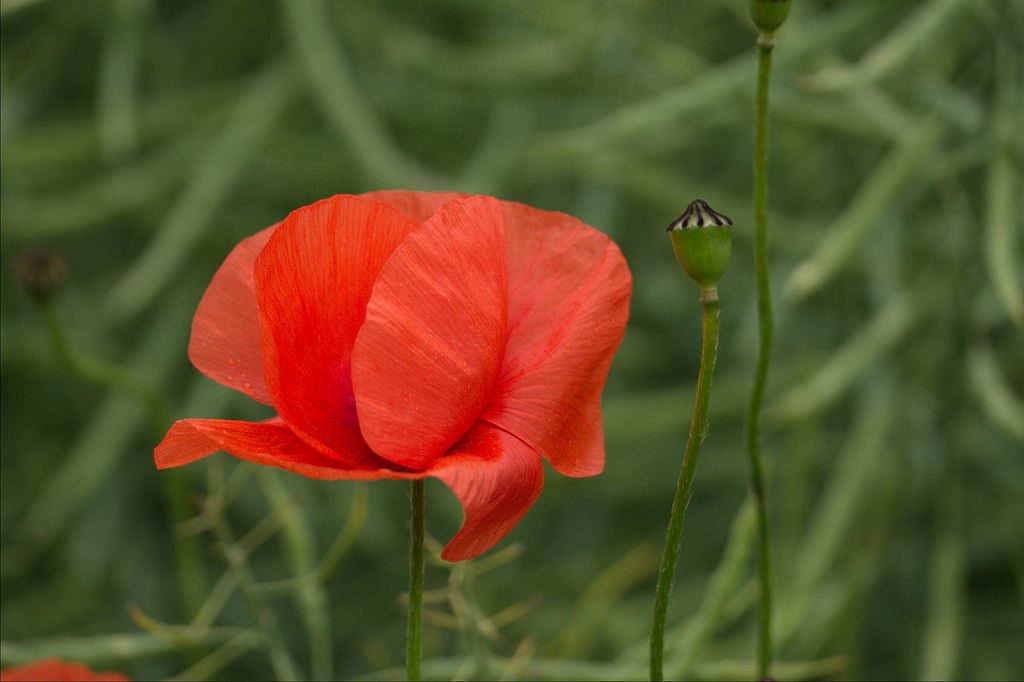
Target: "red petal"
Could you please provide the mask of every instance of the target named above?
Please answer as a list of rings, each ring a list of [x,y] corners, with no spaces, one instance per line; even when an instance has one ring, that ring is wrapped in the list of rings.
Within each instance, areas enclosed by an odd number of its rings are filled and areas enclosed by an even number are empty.
[[[0,682],[129,682],[130,678],[114,671],[94,672],[86,666],[78,663],[63,662],[55,658],[48,658],[21,666],[5,668],[0,673]]]
[[[264,380],[263,358],[260,349],[259,315],[255,297],[253,274],[256,259],[277,225],[265,229],[241,241],[231,252],[217,271],[200,302],[193,321],[189,351],[189,357],[196,368],[213,380],[246,394],[265,405],[271,402]]]
[[[511,202],[502,202],[508,236],[510,309],[509,335],[498,392],[482,417],[529,443],[561,473],[571,476],[595,475],[603,469],[604,453],[600,397],[613,356],[622,338],[628,316],[631,276],[619,248],[603,234],[565,214],[543,211]]]
[[[503,221],[497,201],[485,196],[450,201],[419,229],[409,235],[380,272],[353,352],[352,375],[360,427],[374,453],[410,469],[422,469],[461,438],[484,408],[499,373],[507,324],[507,265]]]
[[[465,194],[450,192],[428,192],[397,190],[381,190],[362,194],[361,196],[383,202],[399,210],[416,223],[424,223],[429,219],[445,204],[455,199],[469,197]]]
[[[536,452],[517,438],[480,421],[446,456],[436,461],[428,473],[447,484],[453,491],[463,507],[465,520],[461,529],[442,551],[442,558],[449,561],[460,561],[474,558],[491,548],[506,536],[538,498],[543,485],[543,464]]]
[[[310,478],[336,479],[405,478],[401,474],[373,466],[350,469],[346,468],[334,458],[325,455],[308,445],[280,420],[257,423],[241,421],[205,419],[186,419],[175,423],[154,451],[156,466],[160,469],[185,465],[221,450],[225,451],[239,458],[260,464],[282,468]]]
[[[367,303],[381,267],[415,225],[393,208],[379,202],[352,196],[337,196],[294,211],[283,221],[258,258],[255,270],[256,296],[260,311],[261,335],[267,385],[275,407],[300,438],[321,451],[338,457],[351,466],[370,456],[359,429],[352,389],[351,357],[356,335],[365,317]]]
[[[323,479],[413,479],[431,476],[439,479],[451,488],[463,507],[465,520],[461,529],[445,548],[441,556],[450,562],[471,559],[493,547],[515,526],[540,494],[543,483],[543,466],[537,453],[516,438],[484,422],[478,422],[447,455],[439,459],[425,472],[396,471],[388,468],[386,462],[375,458],[355,468],[345,468],[333,459],[308,446],[281,421],[257,423],[223,420],[188,419],[176,422],[155,450],[156,465],[160,469],[184,465],[223,450],[241,459],[288,470],[310,478]]]

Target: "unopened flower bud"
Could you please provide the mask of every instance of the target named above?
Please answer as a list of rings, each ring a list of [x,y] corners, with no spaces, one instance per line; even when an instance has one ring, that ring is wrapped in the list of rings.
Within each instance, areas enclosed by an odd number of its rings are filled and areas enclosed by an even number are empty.
[[[749,5],[750,14],[756,27],[762,32],[773,33],[784,23],[789,13],[791,5],[791,0],[750,0]]]
[[[683,214],[669,225],[668,229],[676,258],[686,273],[703,289],[713,289],[725,271],[731,256],[731,230],[732,220],[726,216],[715,211],[703,200],[697,199],[689,204]]]
[[[57,252],[42,248],[31,248],[21,253],[15,260],[13,264],[14,275],[19,285],[34,299],[40,303],[46,303],[64,284],[68,277],[68,269],[64,258]]]

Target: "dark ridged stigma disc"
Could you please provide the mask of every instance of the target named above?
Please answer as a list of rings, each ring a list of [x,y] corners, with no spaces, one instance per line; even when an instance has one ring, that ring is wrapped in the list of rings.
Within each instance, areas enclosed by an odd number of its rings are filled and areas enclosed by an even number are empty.
[[[732,220],[728,217],[715,211],[702,199],[696,199],[690,203],[682,214],[668,226],[667,231],[671,231],[675,229],[685,229],[732,225]]]

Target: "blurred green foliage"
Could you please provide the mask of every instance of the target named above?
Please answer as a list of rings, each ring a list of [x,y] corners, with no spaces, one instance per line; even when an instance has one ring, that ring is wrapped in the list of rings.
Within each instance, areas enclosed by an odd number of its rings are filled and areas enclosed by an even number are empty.
[[[594,480],[549,476],[541,499],[503,545],[472,565],[429,565],[424,672],[438,677],[643,678],[656,563],[688,422],[700,346],[696,289],[678,272],[663,228],[696,196],[734,218],[734,263],[722,283],[722,339],[710,434],[697,478],[669,622],[667,675],[714,679],[753,675],[753,568],[741,421],[756,348],[751,257],[750,159],[754,35],[743,0],[551,0],[327,2],[320,0],[4,0],[0,7],[0,183],[2,420],[0,661],[7,665],[53,654],[150,677],[253,679],[294,667],[298,674],[396,677],[403,650],[407,490],[399,483],[327,483],[242,465],[224,455],[181,472],[191,519],[177,531],[202,559],[192,598],[180,592],[166,476],[152,468],[153,431],[133,394],[71,374],[51,347],[45,319],[14,282],[12,260],[24,248],[46,246],[63,254],[71,273],[53,308],[76,356],[114,365],[164,396],[174,416],[263,418],[264,411],[201,377],[185,359],[189,320],[205,284],[234,243],[304,204],[330,194],[383,188],[447,188],[492,194],[578,215],[619,241],[636,277],[631,322],[606,393],[607,470]],[[1024,4],[1019,0],[799,1],[778,37],[771,103],[771,235],[778,335],[766,410],[776,585],[779,678],[1018,678],[1024,669],[1024,305],[1020,193],[1024,151]],[[428,533],[447,539],[459,524],[459,509],[443,485],[428,484]]]

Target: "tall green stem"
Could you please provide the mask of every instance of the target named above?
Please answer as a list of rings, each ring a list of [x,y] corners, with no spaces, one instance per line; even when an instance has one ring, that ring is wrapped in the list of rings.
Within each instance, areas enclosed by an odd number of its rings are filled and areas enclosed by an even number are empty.
[[[668,603],[680,549],[686,511],[691,495],[700,449],[706,433],[708,422],[708,409],[712,379],[716,362],[719,331],[719,305],[717,288],[702,289],[701,300],[703,309],[702,320],[703,334],[699,375],[697,380],[696,399],[685,452],[673,504],[657,582],[654,615],[650,647],[650,677],[652,681],[663,680],[664,635]]]
[[[755,219],[754,250],[758,300],[759,326],[759,344],[756,367],[747,416],[746,441],[750,467],[751,486],[758,518],[760,605],[758,625],[758,668],[760,677],[768,677],[772,660],[771,614],[772,610],[771,565],[764,479],[759,440],[759,419],[772,348],[773,329],[767,246],[767,165],[768,145],[767,134],[768,92],[774,36],[769,33],[761,33],[758,40],[758,71],[755,117],[754,175],[754,211]]]
[[[423,480],[414,480],[411,484],[411,518],[409,607],[407,629],[407,680],[421,680],[420,666],[422,643],[422,606],[424,575],[425,496]]]

